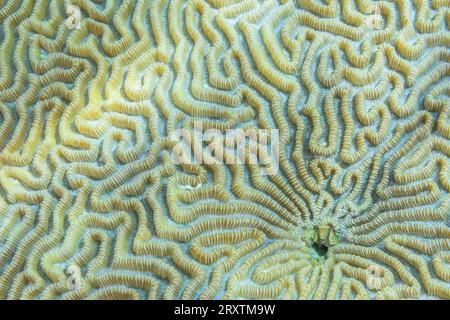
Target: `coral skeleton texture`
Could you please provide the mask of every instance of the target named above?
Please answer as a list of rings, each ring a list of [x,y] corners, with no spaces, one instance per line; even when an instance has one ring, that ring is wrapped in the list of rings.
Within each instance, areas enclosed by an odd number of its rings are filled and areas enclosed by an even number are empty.
[[[450,299],[450,0],[186,0],[0,0],[0,299],[378,299],[431,298]],[[175,163],[170,155],[175,143],[170,134],[179,129],[193,129],[196,124],[221,131],[242,128],[279,130],[279,166],[276,174],[262,174],[262,164],[238,163]]]

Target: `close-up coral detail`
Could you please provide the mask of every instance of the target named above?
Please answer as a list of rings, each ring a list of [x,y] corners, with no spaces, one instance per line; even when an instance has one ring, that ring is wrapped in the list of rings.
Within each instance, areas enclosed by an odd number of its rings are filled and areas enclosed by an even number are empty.
[[[450,299],[450,1],[446,0],[104,0],[0,0],[0,299]],[[238,129],[276,130],[278,134],[277,165],[275,172],[264,172],[263,163],[176,162],[171,153],[177,142],[171,135],[179,129],[194,132],[197,125],[221,132]]]

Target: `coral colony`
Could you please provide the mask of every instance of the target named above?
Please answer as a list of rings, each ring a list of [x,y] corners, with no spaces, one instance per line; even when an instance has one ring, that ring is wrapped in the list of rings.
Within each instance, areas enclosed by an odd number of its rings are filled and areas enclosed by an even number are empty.
[[[450,2],[442,0],[188,0],[8,0],[0,1],[0,299],[450,299]],[[207,314],[204,310],[180,306],[179,314]]]

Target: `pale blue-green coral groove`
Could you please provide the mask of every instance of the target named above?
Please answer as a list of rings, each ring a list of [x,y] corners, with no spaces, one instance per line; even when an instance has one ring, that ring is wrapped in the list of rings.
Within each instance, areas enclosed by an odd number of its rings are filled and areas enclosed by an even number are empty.
[[[446,0],[322,0],[188,0],[23,0],[0,0],[0,299],[239,299],[309,299],[450,298],[450,123],[450,2]],[[169,154],[174,142],[169,137],[175,129],[192,127],[194,122],[221,130],[246,127],[279,130],[281,150],[277,175],[262,175],[259,166],[240,165],[175,164]],[[79,281],[74,288],[68,280],[77,266]]]

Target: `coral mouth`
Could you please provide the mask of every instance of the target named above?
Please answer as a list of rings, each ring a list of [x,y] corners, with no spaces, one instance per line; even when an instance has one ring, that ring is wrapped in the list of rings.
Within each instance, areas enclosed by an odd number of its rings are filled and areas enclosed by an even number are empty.
[[[319,260],[328,258],[328,255],[329,247],[323,244],[315,243],[313,243],[310,248],[311,248],[311,255],[314,259]]]

